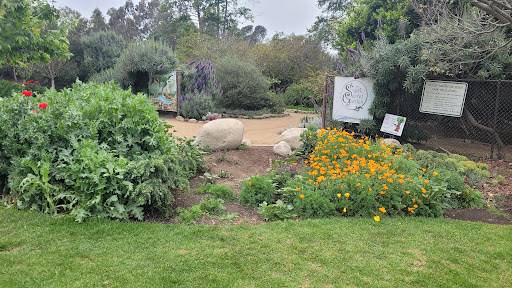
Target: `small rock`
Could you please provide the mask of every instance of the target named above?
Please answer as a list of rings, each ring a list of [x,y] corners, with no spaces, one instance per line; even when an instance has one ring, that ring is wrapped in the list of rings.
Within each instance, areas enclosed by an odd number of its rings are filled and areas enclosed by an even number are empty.
[[[181,116],[177,116],[176,119],[178,121],[184,121],[184,118]]]
[[[199,122],[195,119],[190,119],[189,118],[188,123],[196,123]]]
[[[277,133],[279,135],[281,135],[285,130],[286,132],[286,128],[282,128],[278,130]]]
[[[273,147],[273,152],[278,155],[283,157],[287,156],[291,154],[292,150],[290,146],[287,142],[283,141],[281,141]]]
[[[290,128],[283,132],[280,136],[277,141],[280,142],[280,141],[284,141],[288,143],[292,150],[297,149],[301,144],[300,137],[301,133],[305,131],[307,129],[303,128]]]
[[[397,140],[395,139],[387,138],[382,140],[381,141],[381,142],[387,145],[393,145],[397,148],[401,148],[402,147],[401,143]]]

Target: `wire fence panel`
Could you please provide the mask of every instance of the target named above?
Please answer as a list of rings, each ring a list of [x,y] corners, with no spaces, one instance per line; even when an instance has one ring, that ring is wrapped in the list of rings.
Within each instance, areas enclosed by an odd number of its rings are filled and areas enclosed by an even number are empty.
[[[403,142],[422,143],[432,146],[448,145],[457,153],[471,155],[471,151],[464,152],[470,149],[471,144],[477,145],[480,153],[474,155],[487,158],[497,157],[501,159],[512,160],[512,81],[486,81],[472,80],[434,79],[440,81],[463,82],[468,84],[462,117],[454,117],[423,113],[419,111],[422,96],[423,86],[415,94],[401,93],[390,95],[390,100],[387,104],[387,113],[406,117],[406,124],[402,136],[398,139]],[[333,127],[348,126],[332,120],[334,81],[334,77],[327,76],[325,120],[325,127]],[[377,119],[376,123],[379,127],[383,119]],[[449,144],[448,140],[452,141],[454,145]]]

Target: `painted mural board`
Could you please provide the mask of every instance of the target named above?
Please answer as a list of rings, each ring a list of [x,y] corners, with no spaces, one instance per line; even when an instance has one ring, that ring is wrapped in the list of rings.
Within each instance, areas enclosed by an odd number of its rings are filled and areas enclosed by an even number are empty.
[[[335,80],[332,120],[354,123],[359,123],[364,119],[374,119],[369,113],[369,109],[374,99],[375,95],[373,89],[373,81],[369,78],[363,78],[355,79],[351,77],[336,77]]]
[[[462,115],[468,84],[463,82],[435,81],[425,81],[420,107],[419,111],[423,113],[434,114],[455,117],[461,117]]]
[[[390,134],[398,136],[401,136],[405,125],[406,119],[406,117],[404,117],[386,113],[385,117],[382,124],[380,131]]]
[[[152,97],[160,100],[158,105],[160,109],[173,111],[177,110],[177,72],[169,72],[169,73],[157,75],[154,75],[152,79],[150,79],[149,86],[149,92]]]

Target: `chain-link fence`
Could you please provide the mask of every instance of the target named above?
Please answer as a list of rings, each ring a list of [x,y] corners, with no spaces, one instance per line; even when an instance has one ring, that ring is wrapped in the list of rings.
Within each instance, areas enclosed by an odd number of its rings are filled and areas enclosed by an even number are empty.
[[[440,149],[451,152],[472,156],[512,160],[512,81],[502,80],[494,80],[484,81],[463,79],[459,80],[434,79],[438,81],[463,82],[468,84],[462,117],[452,117],[423,113],[419,111],[422,96],[423,86],[415,94],[397,93],[390,95],[390,100],[387,104],[387,113],[406,117],[406,124],[400,141],[405,142],[415,143],[428,149]],[[332,115],[334,92],[334,76],[326,76],[325,97],[324,122],[326,127],[341,125],[332,119]],[[379,129],[383,119],[375,119],[376,123]]]

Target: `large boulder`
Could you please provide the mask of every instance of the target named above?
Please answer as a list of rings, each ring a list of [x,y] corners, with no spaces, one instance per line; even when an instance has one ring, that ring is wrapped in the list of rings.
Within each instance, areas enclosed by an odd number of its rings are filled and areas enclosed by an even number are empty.
[[[280,136],[277,141],[279,142],[284,141],[288,143],[292,150],[294,150],[298,148],[301,144],[300,137],[301,133],[308,129],[302,128],[291,128],[286,130],[280,135]]]
[[[242,143],[244,131],[244,126],[241,121],[234,119],[219,119],[210,122],[202,126],[195,139],[194,144],[198,145],[201,149],[214,151],[225,150],[233,150],[238,148]]]
[[[285,157],[291,154],[292,152],[290,145],[286,142],[285,141],[281,141],[273,147],[273,152],[278,155],[281,156]]]

